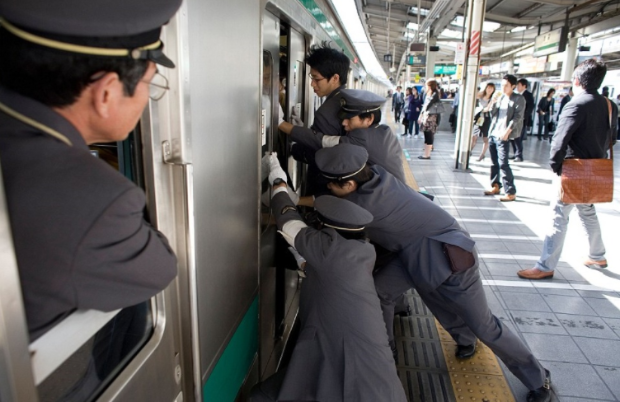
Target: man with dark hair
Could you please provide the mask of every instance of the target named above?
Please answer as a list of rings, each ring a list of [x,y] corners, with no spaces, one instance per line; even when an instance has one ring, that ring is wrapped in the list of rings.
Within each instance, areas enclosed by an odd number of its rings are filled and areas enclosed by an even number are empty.
[[[530,391],[527,398],[528,402],[546,402],[550,400],[550,375],[523,342],[491,312],[488,306],[479,271],[475,242],[450,214],[393,176],[379,165],[367,166],[368,153],[363,148],[349,144],[341,144],[335,147],[322,149],[316,155],[317,165],[324,176],[330,180],[329,187],[334,195],[352,202],[370,212],[375,219],[366,227],[368,238],[397,256],[375,273],[374,277],[391,346],[395,346],[393,327],[394,302],[405,291],[415,288],[429,309],[458,345],[454,355],[459,359],[472,358],[476,349],[476,338],[480,339],[505,363],[508,368]]]
[[[369,163],[383,166],[400,180],[404,182],[405,178],[402,160],[402,148],[396,137],[389,126],[380,124],[381,118],[381,107],[386,100],[381,96],[365,90],[343,89],[340,92],[342,106],[339,115],[346,133],[344,136],[328,135],[316,130],[304,128],[288,129],[294,127],[289,123],[280,124],[284,132],[289,132],[293,140],[309,148],[315,152],[322,148],[334,146],[341,143],[352,143],[366,148],[369,154]]]
[[[315,204],[319,224],[316,229],[305,224],[288,195],[286,187],[287,178],[276,157],[268,156],[269,180],[273,187],[271,205],[280,232],[299,256],[300,274],[305,277],[301,287],[299,305],[300,333],[288,366],[253,388],[251,402],[294,401],[312,401],[373,402],[377,401],[406,402],[406,397],[397,373],[388,342],[379,301],[372,276],[375,260],[375,252],[372,245],[367,243],[364,228],[374,219],[369,212],[351,202],[328,195],[317,198]]]
[[[517,81],[516,91],[522,95],[525,100],[525,109],[522,126],[521,135],[512,140],[511,139],[514,153],[514,162],[523,162],[523,143],[527,138],[527,129],[533,125],[533,119],[532,115],[535,105],[535,101],[533,95],[528,89],[529,83],[527,79],[522,78]]]
[[[558,122],[559,120],[559,116],[561,115],[562,111],[567,103],[571,100],[574,95],[572,85],[569,89],[568,93],[562,98],[560,106],[558,113]]]
[[[321,106],[315,111],[314,120],[310,128],[315,131],[329,135],[343,135],[341,121],[338,115],[341,105],[340,91],[346,86],[350,63],[348,57],[341,51],[330,47],[328,41],[321,44],[312,46],[306,57],[306,61],[310,67],[309,75],[314,93],[320,97],[326,97]],[[306,194],[317,194],[324,190],[325,184],[314,163],[314,151],[300,144],[294,144],[291,151],[294,158],[308,164]],[[288,134],[304,129],[304,127],[296,126],[282,120],[279,125],[279,129]]]
[[[159,39],[161,28],[176,12],[181,0],[156,0],[92,1],[83,7],[75,6],[71,13],[61,7],[48,7],[46,2],[29,2],[27,8],[19,0],[4,0],[0,5],[0,39],[3,54],[0,58],[0,158],[30,337],[34,340],[77,309],[115,310],[145,301],[166,287],[176,276],[176,259],[164,236],[144,221],[145,196],[143,191],[101,160],[91,156],[88,145],[98,142],[122,141],[134,129],[149,99],[160,99],[168,89],[166,79],[157,72],[156,63],[171,68],[175,65],[163,54],[163,45]]]
[[[396,114],[394,115],[396,123],[397,122],[401,121],[400,120],[401,113],[405,103],[404,94],[402,93],[402,89],[401,85],[396,87],[396,92],[393,94],[392,99],[392,111]]]
[[[606,158],[616,129],[615,125],[618,117],[617,110],[612,109],[611,102],[597,92],[605,76],[607,69],[605,64],[594,59],[589,59],[578,65],[573,74],[573,87],[575,96],[565,107],[559,121],[557,130],[552,140],[550,155],[550,167],[560,177],[564,160],[570,158],[589,159]],[[583,265],[592,269],[607,269],[603,239],[594,204],[566,204],[556,198],[554,208],[553,225],[548,235],[545,237],[542,254],[534,268],[519,271],[518,276],[525,279],[537,279],[552,278],[561,254],[566,234],[570,212],[576,207],[589,241],[589,254]],[[561,184],[558,177],[554,184],[557,190]]]
[[[513,75],[505,75],[502,80],[502,91],[497,91],[490,102],[491,112],[491,124],[489,132],[489,140],[492,163],[490,176],[492,189],[484,192],[485,195],[496,195],[500,193],[500,183],[503,184],[505,195],[499,199],[503,202],[508,202],[516,200],[516,188],[514,184],[514,178],[509,163],[508,155],[509,151],[509,140],[520,137],[522,133],[523,117],[525,109],[525,98],[514,91],[518,79]]]

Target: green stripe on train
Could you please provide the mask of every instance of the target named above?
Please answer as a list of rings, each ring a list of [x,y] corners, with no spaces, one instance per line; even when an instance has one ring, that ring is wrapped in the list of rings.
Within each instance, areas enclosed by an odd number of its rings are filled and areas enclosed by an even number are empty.
[[[350,50],[347,47],[342,39],[336,31],[331,23],[324,14],[323,12],[314,0],[299,0],[302,5],[310,12],[317,21],[324,29],[332,39],[339,47],[343,49],[345,54],[353,61],[354,57]]]
[[[230,402],[234,401],[245,378],[250,369],[255,355],[258,349],[258,298],[255,298],[208,379],[203,388],[203,401],[208,402]]]

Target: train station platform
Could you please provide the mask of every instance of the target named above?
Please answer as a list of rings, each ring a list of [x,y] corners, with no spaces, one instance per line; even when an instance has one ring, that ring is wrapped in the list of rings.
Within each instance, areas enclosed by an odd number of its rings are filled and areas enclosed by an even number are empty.
[[[481,162],[475,162],[482,147],[482,140],[477,143],[468,173],[453,170],[455,134],[444,131],[437,132],[431,160],[420,160],[424,142],[422,134],[417,138],[399,136],[405,131],[403,125],[395,121],[386,106],[384,120],[399,138],[404,152],[405,163],[411,170],[410,183],[435,196],[435,201],[454,216],[475,240],[480,256],[480,269],[489,305],[496,316],[522,339],[551,373],[553,395],[552,400],[566,402],[620,401],[620,246],[616,246],[620,225],[620,163],[615,163],[615,202],[596,206],[606,248],[609,268],[602,270],[589,269],[581,263],[587,257],[588,243],[576,212],[572,214],[560,262],[552,279],[534,281],[519,279],[516,271],[533,267],[540,255],[544,237],[553,222],[550,202],[554,195],[551,183],[553,176],[548,164],[550,143],[530,136],[524,143],[524,162],[511,163],[518,197],[515,202],[501,203],[498,197],[482,195],[489,188],[490,154]],[[440,328],[436,328],[432,317],[413,293],[408,296],[415,315],[395,320],[399,353],[398,370],[410,401],[524,401],[528,391],[495,357],[487,348],[479,348],[475,358],[458,362],[454,357],[454,343]],[[615,145],[616,156],[620,154],[620,145]]]

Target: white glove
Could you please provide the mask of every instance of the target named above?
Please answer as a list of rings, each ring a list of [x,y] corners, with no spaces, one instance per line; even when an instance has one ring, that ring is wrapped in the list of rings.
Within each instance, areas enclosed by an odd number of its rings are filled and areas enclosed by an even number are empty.
[[[297,263],[297,265],[300,270],[304,270],[305,268],[306,260],[299,253],[294,247],[288,247],[288,249],[293,255]]]
[[[300,197],[289,187],[287,185],[287,192],[292,202],[296,205],[298,205]],[[261,201],[266,207],[270,207],[270,196],[269,191],[265,191],[261,196]]]
[[[270,171],[278,167],[280,167],[280,163],[277,157],[277,153],[276,152],[272,152],[271,154],[266,156],[267,160],[267,162],[269,165],[269,171]]]
[[[270,156],[268,152],[266,152],[264,157],[261,160],[261,182],[265,180],[268,176],[270,172]]]
[[[291,115],[291,123],[296,126],[300,126],[300,127],[304,126],[304,122],[302,121],[300,116],[297,116],[296,112],[296,108],[293,108]]]
[[[284,113],[281,105],[278,105],[279,109],[278,124],[278,126],[284,122]]]
[[[285,182],[287,182],[287,176],[283,169],[278,165],[274,168],[272,165],[268,178],[270,184],[273,185],[274,181],[279,178],[283,180]]]

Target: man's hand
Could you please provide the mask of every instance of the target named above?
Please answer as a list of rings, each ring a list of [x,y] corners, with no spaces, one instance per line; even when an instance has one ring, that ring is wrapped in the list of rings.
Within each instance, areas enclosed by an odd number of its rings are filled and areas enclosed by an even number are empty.
[[[291,122],[293,125],[302,127],[304,126],[304,122],[300,119],[302,118],[296,114],[296,108],[293,108],[291,115]]]
[[[267,151],[261,160],[261,182],[265,180],[268,176],[271,170],[271,155]]]
[[[512,129],[511,128],[507,128],[503,137],[502,136],[502,141],[508,141],[510,135],[512,131]]]

